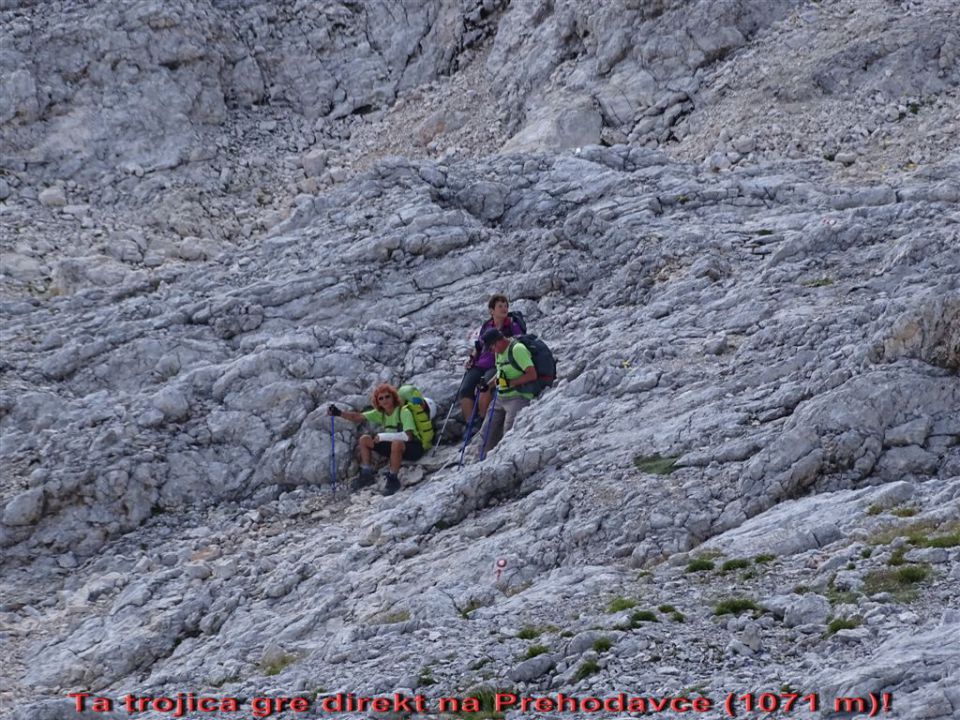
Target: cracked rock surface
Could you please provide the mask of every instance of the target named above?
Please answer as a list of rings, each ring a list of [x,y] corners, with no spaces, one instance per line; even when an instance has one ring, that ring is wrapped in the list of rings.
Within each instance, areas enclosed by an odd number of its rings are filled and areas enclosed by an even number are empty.
[[[77,717],[65,693],[234,696],[417,693],[433,698],[509,687],[528,695],[701,695],[792,690],[823,696],[823,714],[798,707],[793,717],[829,717],[833,698],[892,693],[891,718],[954,718],[960,707],[960,183],[955,6],[950,2],[472,2],[370,3],[146,2],[2,3],[3,265],[0,280],[0,522],[4,712],[23,720]],[[558,356],[559,378],[482,463],[474,442],[457,468],[464,425],[455,411],[437,451],[402,469],[403,491],[383,498],[379,487],[349,495],[358,428],[324,414],[330,401],[360,410],[376,381],[414,382],[448,415],[468,344],[492,292],[503,292]]]

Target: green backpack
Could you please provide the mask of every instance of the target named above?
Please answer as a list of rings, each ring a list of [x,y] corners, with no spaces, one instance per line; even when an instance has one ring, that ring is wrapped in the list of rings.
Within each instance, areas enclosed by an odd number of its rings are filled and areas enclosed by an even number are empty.
[[[432,419],[434,409],[432,401],[425,397],[417,387],[407,384],[398,388],[398,393],[412,413],[417,430],[417,434],[424,449],[428,449],[432,443],[435,435]]]

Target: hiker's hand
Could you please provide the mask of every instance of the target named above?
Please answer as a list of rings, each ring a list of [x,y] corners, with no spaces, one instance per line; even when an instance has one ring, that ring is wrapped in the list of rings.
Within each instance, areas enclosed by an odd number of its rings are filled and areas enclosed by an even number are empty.
[[[337,417],[342,415],[342,411],[334,404],[330,404],[327,409],[327,413],[328,415]]]
[[[508,390],[508,382],[506,378],[500,377],[498,380],[498,386],[500,391]]]
[[[471,356],[465,361],[464,366],[465,369],[470,369],[474,364],[474,358]]]

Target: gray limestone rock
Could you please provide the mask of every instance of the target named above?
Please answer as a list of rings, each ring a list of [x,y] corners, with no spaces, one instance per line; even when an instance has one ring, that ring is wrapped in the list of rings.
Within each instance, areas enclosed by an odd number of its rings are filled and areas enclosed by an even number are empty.
[[[30,525],[36,522],[42,515],[44,503],[44,493],[43,488],[35,487],[20,493],[7,502],[3,510],[2,519],[4,524],[14,526]]]
[[[787,627],[794,627],[811,624],[824,625],[831,612],[830,602],[822,596],[814,593],[807,593],[791,599],[786,605],[784,612],[784,622]]]

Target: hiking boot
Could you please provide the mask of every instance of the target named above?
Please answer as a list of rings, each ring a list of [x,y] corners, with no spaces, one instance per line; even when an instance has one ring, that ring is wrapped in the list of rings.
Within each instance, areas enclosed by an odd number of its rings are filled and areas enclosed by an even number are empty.
[[[397,475],[391,472],[386,472],[386,484],[383,493],[384,496],[389,496],[395,494],[401,487],[399,479]]]
[[[371,486],[375,483],[375,473],[373,468],[362,468],[360,470],[359,476],[352,481],[351,486],[351,491],[356,492],[363,488]]]

